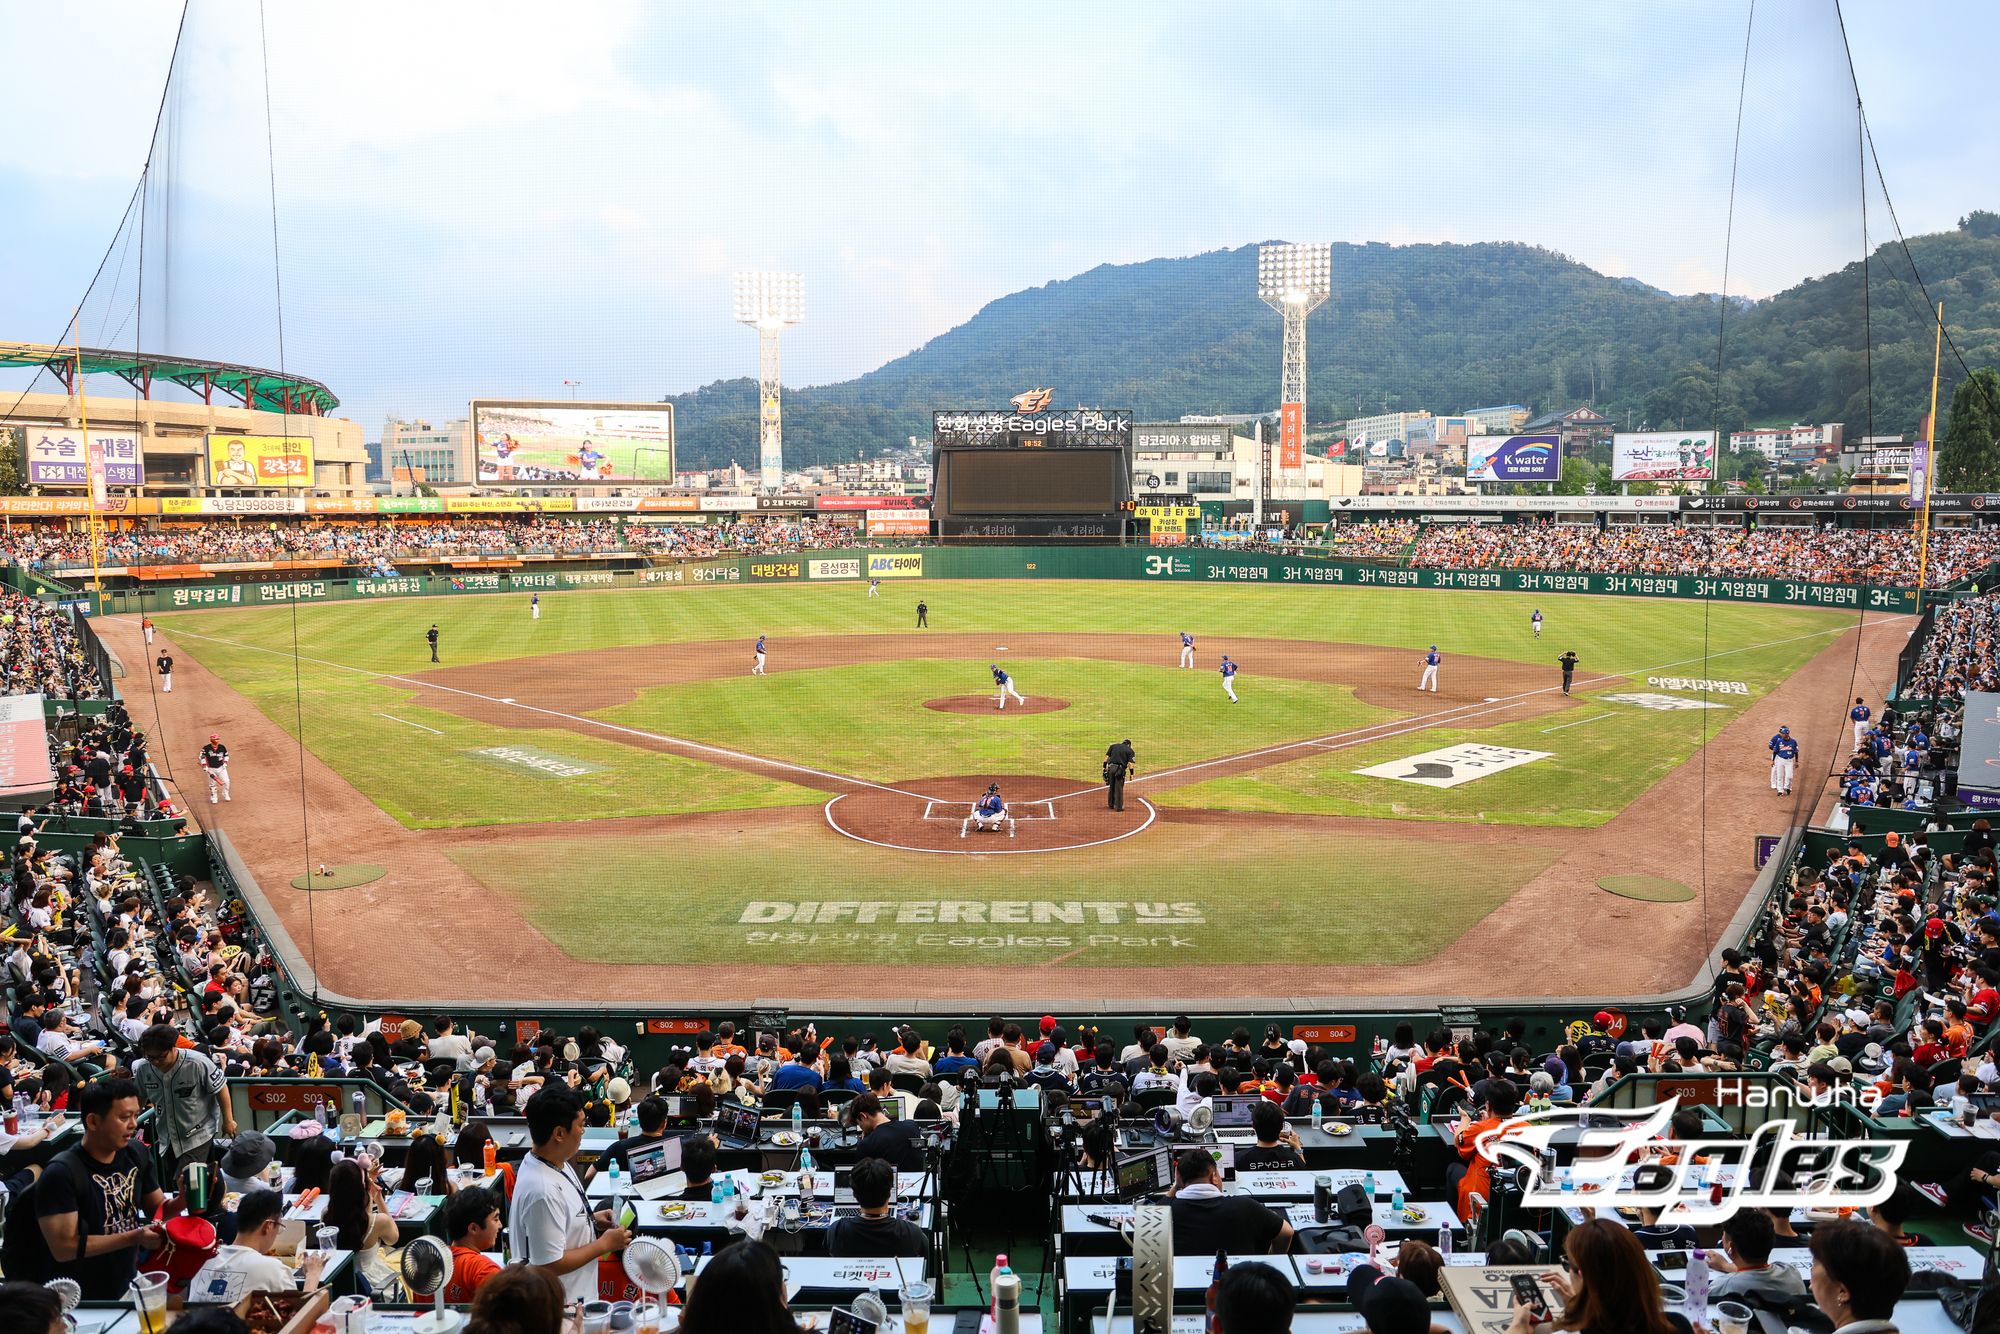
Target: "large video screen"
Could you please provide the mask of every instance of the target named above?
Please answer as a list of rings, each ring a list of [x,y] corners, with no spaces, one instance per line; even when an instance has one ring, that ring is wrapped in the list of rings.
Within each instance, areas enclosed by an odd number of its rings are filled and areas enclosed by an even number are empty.
[[[1123,496],[1120,471],[1126,466],[1124,451],[1108,449],[949,450],[943,455],[947,472],[947,510],[956,515],[1110,514],[1116,511]]]
[[[479,482],[509,484],[572,484],[580,482],[671,482],[675,472],[673,405],[479,400],[470,404]]]
[[[1663,431],[1634,433],[1618,432],[1614,436],[1612,481],[1705,481],[1715,479],[1716,432],[1708,431]]]

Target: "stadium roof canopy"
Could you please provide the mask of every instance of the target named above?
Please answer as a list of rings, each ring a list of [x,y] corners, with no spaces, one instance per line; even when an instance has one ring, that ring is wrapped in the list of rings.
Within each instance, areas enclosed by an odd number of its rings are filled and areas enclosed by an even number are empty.
[[[305,415],[328,416],[340,402],[326,386],[316,381],[258,368],[213,361],[85,347],[80,354],[83,375],[110,373],[119,376],[149,399],[155,382],[168,382],[187,388],[212,405],[214,391],[221,390],[249,409]],[[54,373],[71,393],[80,355],[74,348],[56,345],[0,342],[0,367],[42,367]]]

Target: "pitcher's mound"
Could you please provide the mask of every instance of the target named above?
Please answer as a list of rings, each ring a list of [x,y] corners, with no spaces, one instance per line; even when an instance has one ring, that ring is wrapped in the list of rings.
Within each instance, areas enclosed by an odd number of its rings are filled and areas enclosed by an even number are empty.
[[[1029,696],[1026,705],[1011,700],[1004,711],[996,707],[996,696],[988,694],[946,697],[926,701],[923,707],[942,712],[964,714],[1041,714],[1070,708],[1069,701],[1045,696]]]

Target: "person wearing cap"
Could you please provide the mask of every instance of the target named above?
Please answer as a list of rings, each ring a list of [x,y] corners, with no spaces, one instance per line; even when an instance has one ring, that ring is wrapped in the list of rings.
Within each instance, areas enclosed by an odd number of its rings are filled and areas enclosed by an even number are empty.
[[[968,820],[971,827],[982,830],[997,830],[1007,822],[1007,808],[997,783],[990,784],[983,796],[975,803]],[[962,825],[961,836],[966,832]]]
[[[1415,1283],[1401,1277],[1385,1274],[1373,1264],[1363,1264],[1352,1270],[1348,1281],[1347,1298],[1364,1320],[1371,1334],[1429,1334],[1433,1316],[1428,1301]]]
[[[1437,680],[1441,657],[1437,645],[1433,644],[1429,648],[1423,660],[1423,667],[1418,688],[1419,692],[1427,689],[1432,693],[1437,693]]]
[[[227,802],[231,800],[228,767],[228,749],[217,734],[211,734],[199,753],[199,763],[206,777],[209,801],[213,804],[217,802],[219,790],[221,800]]]
[[[1056,1065],[1057,1048],[1053,1041],[1045,1039],[1036,1044],[1034,1055],[1035,1064],[1026,1077],[1027,1082],[1046,1092],[1057,1091],[1066,1094],[1071,1091],[1071,1081]]]
[[[1787,795],[1791,793],[1799,750],[1799,743],[1791,735],[1788,726],[1781,726],[1766,746],[1773,758],[1770,774],[1770,788],[1781,795]]]
[[[243,1131],[234,1137],[219,1163],[223,1184],[222,1194],[240,1193],[250,1190],[257,1184],[257,1180],[275,1159],[275,1144],[267,1135],[254,1131]]]
[[[1614,1025],[1615,1017],[1610,1011],[1600,1010],[1594,1014],[1589,1029],[1576,1039],[1576,1045],[1586,1057],[1615,1050],[1616,1041],[1607,1031]]]
[[[1010,697],[1024,706],[1026,701],[1018,692],[1009,673],[998,667],[997,663],[989,665],[993,680],[998,692],[997,707],[1004,710],[1006,700]]]

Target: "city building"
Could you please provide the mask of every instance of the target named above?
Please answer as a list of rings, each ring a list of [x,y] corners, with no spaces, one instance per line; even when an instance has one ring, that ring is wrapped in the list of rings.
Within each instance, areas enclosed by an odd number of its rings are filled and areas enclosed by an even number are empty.
[[[1755,453],[1772,463],[1802,463],[1818,460],[1829,461],[1843,450],[1844,425],[1839,422],[1819,425],[1794,424],[1786,427],[1760,428],[1731,432],[1728,445],[1733,454]]]
[[[449,420],[439,429],[427,421],[389,418],[385,423],[381,440],[371,447],[371,463],[390,486],[423,484],[435,487],[470,486],[475,479],[472,435],[469,419]]]
[[[1461,415],[1477,425],[1481,434],[1519,434],[1523,425],[1529,418],[1530,413],[1524,405],[1511,404],[1465,411]]]
[[[1574,408],[1543,414],[1521,424],[1518,434],[1554,434],[1559,436],[1561,453],[1565,456],[1583,455],[1594,444],[1610,445],[1617,425],[1586,404]]]
[[[1425,425],[1433,416],[1427,411],[1412,412],[1387,412],[1348,420],[1342,428],[1342,434],[1351,441],[1367,441],[1371,443],[1402,442],[1408,443],[1416,431],[1430,429]]]
[[[1199,501],[1245,504],[1256,499],[1260,489],[1260,472],[1269,476],[1262,488],[1266,504],[1299,506],[1337,496],[1361,494],[1363,470],[1358,460],[1332,459],[1307,451],[1301,469],[1278,468],[1276,432],[1267,428],[1261,446],[1254,434],[1237,434],[1226,424],[1180,423],[1138,423],[1134,425],[1134,494],[1143,504],[1148,496],[1190,496]]]
[[[1898,474],[1907,476],[1912,466],[1912,442],[1909,437],[1901,435],[1863,436],[1856,445],[1842,447],[1838,456],[1838,467],[1854,474]]]

